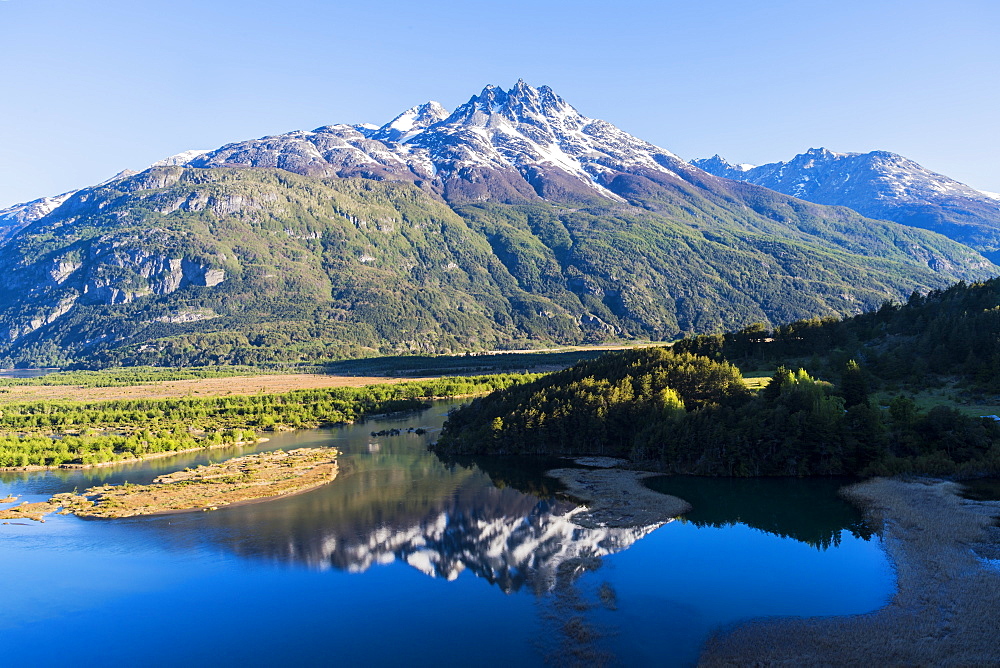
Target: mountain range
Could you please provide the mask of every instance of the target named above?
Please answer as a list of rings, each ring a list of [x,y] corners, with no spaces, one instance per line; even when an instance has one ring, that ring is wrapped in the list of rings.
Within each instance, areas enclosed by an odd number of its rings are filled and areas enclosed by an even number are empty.
[[[855,313],[919,291],[995,275],[1000,269],[977,251],[938,234],[793,197],[755,184],[714,175],[607,123],[585,117],[547,87],[534,88],[520,81],[507,92],[492,85],[450,113],[434,101],[413,107],[384,125],[333,125],[179,154],[137,174],[125,172],[100,185],[0,211],[0,283],[0,362],[7,364],[185,364],[315,360],[376,353],[449,352],[623,339],[655,339],[826,315]]]
[[[885,151],[874,151],[867,153],[835,153],[823,148],[812,148],[788,161],[755,166],[730,164],[718,155],[708,159],[692,160],[693,164],[714,175],[749,182],[811,202],[848,207],[868,217],[889,220],[936,232],[974,248],[993,261],[1000,260],[1000,197],[974,189],[946,176],[935,173],[902,156]]]

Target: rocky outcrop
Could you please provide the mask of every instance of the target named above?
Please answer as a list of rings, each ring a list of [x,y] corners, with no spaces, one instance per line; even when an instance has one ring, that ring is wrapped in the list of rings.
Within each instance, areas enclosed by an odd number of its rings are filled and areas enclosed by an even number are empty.
[[[33,304],[32,311],[8,323],[6,340],[13,342],[68,313],[76,305],[104,305],[127,304],[143,297],[154,295],[167,295],[189,286],[215,287],[226,279],[225,270],[183,257],[170,257],[144,249],[139,238],[125,239],[96,239],[85,248],[75,248],[67,254],[48,258],[3,274],[2,285],[8,292],[8,300],[15,296],[19,302]]]
[[[188,286],[200,286],[213,287],[225,280],[225,270],[213,269],[184,258],[170,258],[160,255],[148,254],[140,250],[135,250],[130,253],[114,253],[94,258],[95,262],[87,266],[87,270],[82,278],[81,299],[83,303],[114,304],[128,303],[138,298],[149,295],[166,295]]]

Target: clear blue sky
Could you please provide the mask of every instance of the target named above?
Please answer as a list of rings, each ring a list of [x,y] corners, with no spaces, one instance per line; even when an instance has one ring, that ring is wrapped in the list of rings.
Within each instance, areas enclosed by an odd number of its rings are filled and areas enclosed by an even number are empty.
[[[1000,1],[956,0],[947,3],[916,0],[712,0],[588,1],[508,0],[502,3],[283,0],[0,0],[0,206],[91,185],[125,168],[139,169],[158,159],[191,148],[211,149],[232,141],[343,122],[386,122],[405,108],[432,98],[453,109],[490,82],[509,88],[520,76],[533,86],[550,85],[583,114],[605,120],[689,159],[719,153],[733,162],[761,163],[787,159],[809,148],[823,146],[836,151],[892,150],[980,189],[1000,191]]]

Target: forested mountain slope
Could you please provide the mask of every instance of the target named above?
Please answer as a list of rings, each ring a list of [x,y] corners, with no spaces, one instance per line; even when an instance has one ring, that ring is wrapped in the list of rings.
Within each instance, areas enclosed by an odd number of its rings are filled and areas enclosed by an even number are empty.
[[[789,360],[809,360],[810,371],[837,378],[846,360],[855,359],[861,362],[866,374],[891,387],[907,386],[919,389],[954,381],[966,390],[992,394],[1000,393],[1000,278],[971,284],[961,283],[925,294],[914,293],[902,304],[889,302],[870,312],[847,318],[814,318],[788,323],[771,329],[758,325],[725,334],[696,336],[677,342],[675,349],[743,364],[778,363]]]
[[[671,339],[679,335],[736,328],[755,322],[774,324],[811,316],[854,313],[912,292],[995,275],[1000,269],[966,247],[931,233],[788,197],[760,187],[710,175],[606,122],[585,118],[550,90],[520,83],[507,93],[491,86],[449,115],[431,103],[410,110],[382,128],[335,126],[235,144],[75,192],[46,214],[31,220],[0,247],[0,364],[190,364],[314,360],[374,353],[447,352],[622,339]]]

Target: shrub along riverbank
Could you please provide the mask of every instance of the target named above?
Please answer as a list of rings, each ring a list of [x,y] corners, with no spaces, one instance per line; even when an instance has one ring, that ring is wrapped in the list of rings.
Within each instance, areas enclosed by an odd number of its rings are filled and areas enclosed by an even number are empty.
[[[501,374],[484,376],[443,378],[399,384],[301,390],[281,394],[102,401],[98,402],[30,402],[5,404],[0,412],[0,468],[17,468],[35,466],[90,465],[156,455],[162,453],[256,440],[259,431],[324,426],[352,422],[365,415],[422,408],[426,399],[486,393],[539,377],[531,374]]]

